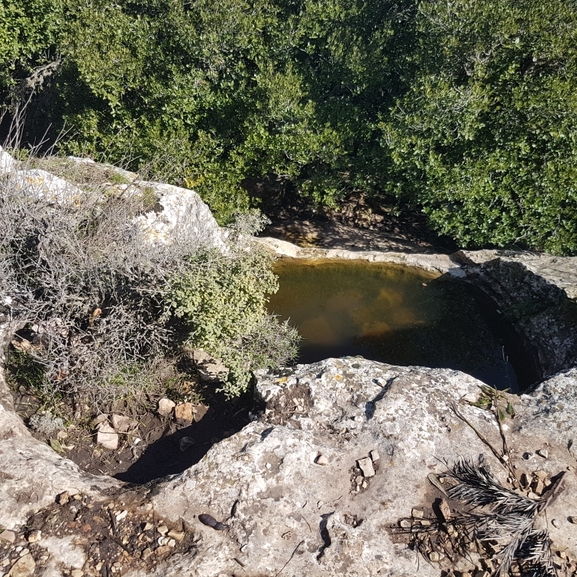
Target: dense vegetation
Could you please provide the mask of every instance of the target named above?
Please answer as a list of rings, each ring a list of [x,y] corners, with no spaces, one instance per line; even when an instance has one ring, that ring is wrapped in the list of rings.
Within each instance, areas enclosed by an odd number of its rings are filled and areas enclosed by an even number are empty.
[[[14,338],[7,366],[15,384],[23,386],[49,404],[61,398],[69,399],[78,415],[97,407],[105,411],[113,405],[138,411],[166,393],[179,400],[187,393],[202,394],[201,390],[188,390],[195,371],[186,352],[195,347],[223,360],[228,370],[216,387],[228,397],[238,396],[247,389],[253,369],[281,366],[297,354],[298,332],[266,311],[267,296],[279,289],[271,268],[271,257],[260,249],[247,233],[256,231],[262,220],[249,213],[239,218],[230,228],[225,252],[207,249],[194,229],[184,230],[169,243],[150,242],[137,218],[156,204],[155,192],[148,187],[129,187],[124,195],[116,185],[102,186],[88,179],[84,164],[70,163],[67,177],[76,176],[84,194],[70,194],[68,198],[41,194],[23,180],[0,178],[0,316],[13,322]]]
[[[0,96],[7,112],[2,129],[7,132],[10,121],[21,122],[26,108],[25,141],[37,141],[46,133],[51,140],[64,129],[59,145],[62,151],[140,164],[152,163],[157,176],[196,188],[223,222],[251,203],[247,190],[252,182],[273,183],[314,203],[335,207],[352,192],[365,194],[382,204],[423,210],[437,230],[468,246],[498,245],[544,249],[561,254],[577,254],[577,3],[573,0],[420,0],[226,0],[216,3],[205,0],[85,0],[5,0],[0,7]]]

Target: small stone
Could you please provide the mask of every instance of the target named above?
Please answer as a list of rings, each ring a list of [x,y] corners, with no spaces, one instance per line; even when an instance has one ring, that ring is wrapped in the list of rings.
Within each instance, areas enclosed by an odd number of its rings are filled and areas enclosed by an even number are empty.
[[[315,458],[314,462],[319,465],[328,465],[329,461],[327,457],[325,455],[321,454],[320,454]]]
[[[113,414],[111,419],[112,423],[112,427],[119,433],[127,433],[132,430],[133,430],[138,426],[138,422],[128,417],[119,415]]]
[[[190,425],[193,421],[194,417],[193,404],[188,402],[187,402],[176,405],[174,408],[174,416],[177,424],[182,425]]]
[[[439,553],[435,551],[431,551],[433,552],[429,553],[429,558],[432,562],[436,562],[440,561],[441,557],[440,553]]]
[[[153,552],[152,549],[151,549],[147,547],[147,548],[144,549],[141,554],[141,558],[142,560],[146,560],[151,556]]]
[[[175,540],[180,543],[184,540],[186,533],[183,531],[170,530],[167,534],[169,537]]]
[[[442,499],[439,505],[439,510],[445,522],[449,520],[450,519],[452,515],[451,510],[446,500]]]
[[[5,530],[1,532],[0,533],[0,541],[4,541],[10,543],[14,543],[16,539],[16,533],[13,531],[9,530]]]
[[[158,547],[155,551],[156,556],[161,556],[171,552],[172,548],[168,545],[163,545]]]
[[[176,546],[176,540],[171,538],[169,539],[168,540],[166,544],[170,547],[173,548]]]
[[[547,473],[543,470],[538,470],[533,473],[534,476],[543,481],[547,478]]]
[[[416,519],[422,519],[424,516],[424,512],[421,510],[413,508],[411,512],[412,517]]]
[[[157,531],[162,535],[166,535],[167,534],[169,530],[167,526],[166,525],[162,525],[157,527]]]
[[[374,463],[380,460],[380,456],[377,450],[371,450],[369,454],[370,457],[373,462]]]
[[[357,463],[358,467],[360,468],[362,472],[364,477],[367,478],[374,476],[375,472],[372,460],[368,457],[358,460]]]
[[[143,531],[147,531],[153,528],[154,525],[152,523],[148,522],[146,522],[143,526]]]
[[[544,459],[548,459],[548,450],[546,449],[539,449],[535,452]]]
[[[161,398],[158,403],[158,413],[162,416],[166,417],[170,416],[172,412],[176,405],[176,403],[171,400],[167,398]]]
[[[120,521],[127,517],[128,511],[126,510],[124,510],[120,512],[115,516],[116,521]]]
[[[404,528],[408,528],[412,527],[412,523],[410,520],[406,519],[402,519],[399,523],[400,527]]]
[[[568,519],[569,522],[573,524],[577,524],[577,516],[569,516]]]
[[[56,502],[60,505],[65,505],[69,502],[70,498],[70,494],[66,491],[57,495]]]
[[[544,484],[540,479],[536,479],[532,484],[531,486],[533,490],[533,492],[537,495],[542,495],[543,492],[545,488]]]
[[[7,575],[7,577],[28,577],[32,576],[35,570],[36,564],[31,554],[28,553],[20,557],[14,564]]]
[[[355,477],[355,481],[356,485],[361,485],[363,483],[364,479],[365,478],[361,475],[359,475]]]
[[[98,424],[97,443],[101,445],[105,448],[109,450],[115,450],[118,448],[119,438],[118,433],[106,422]]]
[[[73,569],[71,572],[71,577],[83,577],[84,573],[82,570],[77,568],[78,569]]]
[[[108,416],[105,414],[100,414],[95,418],[93,419],[91,423],[93,427],[97,428],[100,424],[108,420]]]
[[[41,531],[39,530],[34,530],[29,533],[27,537],[27,541],[30,543],[34,543],[40,541],[41,537]]]

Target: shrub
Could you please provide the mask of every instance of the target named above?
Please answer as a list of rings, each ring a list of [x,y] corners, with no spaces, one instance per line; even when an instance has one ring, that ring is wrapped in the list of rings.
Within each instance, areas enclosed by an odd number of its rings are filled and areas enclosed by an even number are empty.
[[[230,368],[230,378],[224,389],[229,397],[238,394],[247,388],[250,369],[282,362],[294,354],[295,332],[266,316],[266,296],[277,289],[277,281],[270,268],[271,259],[254,248],[248,251],[244,233],[260,226],[257,214],[246,215],[230,233],[228,254],[200,249],[201,239],[191,239],[167,245],[144,242],[138,227],[132,224],[134,218],[150,207],[150,189],[135,195],[135,188],[114,188],[114,194],[93,182],[87,182],[66,202],[27,192],[8,177],[0,181],[0,292],[12,318],[25,328],[20,333],[19,372],[27,356],[34,370],[35,384],[44,397],[72,396],[77,413],[88,404],[105,405],[124,399],[128,404],[142,405],[150,394],[160,394],[165,383],[153,374],[162,358],[171,359],[180,355],[183,340],[222,358]]]
[[[253,246],[249,252],[236,247],[227,255],[205,251],[190,258],[191,266],[189,270],[172,278],[168,290],[168,298],[173,314],[185,324],[187,331],[187,343],[194,348],[199,348],[222,360],[229,370],[228,376],[221,389],[228,397],[237,396],[246,390],[249,384],[251,370],[282,365],[297,355],[298,332],[286,323],[279,323],[275,317],[266,313],[268,295],[278,291],[278,281],[271,269],[271,257]]]

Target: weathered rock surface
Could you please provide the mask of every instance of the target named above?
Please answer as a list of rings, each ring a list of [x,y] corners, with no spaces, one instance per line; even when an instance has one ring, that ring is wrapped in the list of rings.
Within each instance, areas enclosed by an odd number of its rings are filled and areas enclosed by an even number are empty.
[[[73,164],[101,168],[103,173],[113,173],[127,182],[121,184],[105,182],[92,182],[90,194],[94,194],[95,185],[101,186],[103,192],[125,195],[128,198],[133,196],[150,197],[157,200],[157,207],[134,219],[135,223],[141,231],[145,241],[165,245],[169,245],[175,249],[180,245],[186,248],[203,246],[225,250],[225,234],[216,221],[207,206],[196,192],[167,184],[140,180],[136,174],[110,165],[99,165],[90,159],[71,158],[67,159]],[[0,148],[0,175],[5,175],[11,185],[24,194],[43,199],[60,206],[70,203],[78,203],[80,199],[88,193],[81,185],[77,185],[42,169],[19,169],[20,165],[7,153]]]
[[[0,525],[8,530],[7,539],[0,540],[0,550],[12,552],[0,565],[0,573],[43,575],[106,574],[106,565],[93,565],[93,546],[113,538],[122,543],[115,571],[134,577],[174,575],[196,577],[242,575],[257,576],[439,576],[444,564],[424,562],[389,530],[403,517],[429,514],[439,491],[426,479],[459,457],[484,454],[500,482],[506,485],[507,473],[473,429],[453,412],[454,405],[497,451],[503,445],[494,414],[469,404],[480,397],[479,381],[455,370],[389,366],[357,358],[333,359],[276,374],[259,373],[257,391],[267,405],[265,413],[238,433],[213,446],[203,459],[183,473],[154,487],[135,491],[110,478],[89,475],[32,436],[14,410],[1,368],[4,347],[0,346]],[[323,257],[360,258],[413,265],[476,282],[516,318],[538,350],[545,374],[567,369],[549,378],[532,393],[510,398],[517,415],[502,424],[518,476],[531,479],[532,490],[540,493],[554,476],[564,472],[564,485],[547,509],[548,530],[555,547],[571,558],[577,557],[577,371],[572,319],[575,261],[500,251],[463,252],[457,255],[381,255],[324,251]],[[205,227],[204,237],[217,248],[224,241],[219,227],[188,190],[142,182],[158,193],[162,212],[145,215],[140,225],[162,243],[182,225]],[[15,171],[17,165],[2,154],[0,168]],[[0,327],[0,344],[6,343],[13,331]],[[95,539],[96,512],[106,525]],[[33,515],[46,522],[43,527],[28,525]],[[132,547],[131,537],[146,537]],[[293,256],[312,256],[295,250]]]
[[[484,453],[497,477],[504,483],[507,474],[472,430],[451,411],[451,403],[460,403],[460,411],[497,448],[501,447],[498,427],[492,413],[462,402],[479,398],[479,382],[467,375],[452,370],[389,366],[354,357],[299,366],[296,370],[277,375],[259,374],[257,389],[269,407],[262,418],[212,448],[200,462],[175,479],[160,486],[157,495],[147,498],[156,516],[164,518],[169,530],[194,534],[195,546],[184,553],[174,554],[145,570],[139,566],[128,573],[133,576],[174,574],[196,576],[237,574],[243,565],[245,575],[276,575],[288,561],[282,575],[416,575],[418,560],[404,543],[391,536],[388,528],[414,509],[429,511],[436,494],[426,475],[444,470],[443,461]],[[506,434],[518,472],[543,471],[546,479],[566,470],[564,488],[548,508],[549,531],[555,545],[573,556],[577,555],[577,527],[568,518],[577,515],[577,460],[570,450],[577,442],[577,368],[552,377],[531,394],[512,398],[517,417],[505,423]],[[18,417],[4,406],[0,414],[0,525],[18,534],[29,515],[55,502],[60,492],[82,493],[100,501],[118,482],[85,474],[31,436]],[[43,532],[36,549],[57,558],[59,549],[48,546],[55,538]],[[419,575],[439,576],[441,566],[420,561]],[[201,513],[229,527],[219,532],[199,521]],[[357,468],[358,462],[365,459],[366,470]],[[323,465],[316,460],[323,454]]]
[[[484,453],[498,478],[505,483],[506,473],[475,433],[451,411],[451,404],[464,399],[477,400],[480,384],[469,376],[456,371],[410,367],[400,368],[349,357],[300,367],[288,375],[260,375],[257,387],[270,408],[262,421],[256,422],[211,450],[201,462],[167,485],[153,500],[155,509],[198,530],[202,537],[194,564],[185,559],[173,559],[155,573],[172,572],[184,575],[232,575],[242,563],[248,575],[275,575],[290,558],[283,575],[416,575],[418,560],[404,543],[395,543],[388,530],[399,518],[409,516],[414,507],[430,510],[433,498],[427,474],[445,469],[442,461]],[[536,393],[513,399],[517,416],[505,426],[514,461],[522,469],[544,469],[549,477],[568,470],[564,489],[548,510],[548,518],[557,520],[549,531],[555,544],[577,555],[577,530],[568,522],[567,513],[577,507],[576,461],[567,451],[577,423],[577,369],[549,379]],[[464,403],[459,409],[497,449],[500,445],[499,431],[493,414]],[[355,464],[377,450],[379,458],[375,475],[365,478],[366,488],[357,489]],[[198,513],[209,513],[230,526],[228,532],[215,532],[198,524]],[[418,575],[440,575],[440,567],[420,562]],[[537,456],[535,451],[547,446],[548,459]],[[322,467],[316,461],[320,453],[328,458]]]

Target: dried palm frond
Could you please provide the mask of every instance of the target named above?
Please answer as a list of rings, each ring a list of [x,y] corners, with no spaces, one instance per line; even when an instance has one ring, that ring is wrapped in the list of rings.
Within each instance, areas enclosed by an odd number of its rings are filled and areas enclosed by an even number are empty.
[[[465,503],[470,509],[463,512],[452,511],[450,519],[431,521],[427,527],[420,527],[418,519],[412,524],[404,523],[395,531],[410,534],[413,547],[431,560],[431,550],[442,553],[452,560],[469,555],[474,548],[488,561],[493,563],[495,577],[508,577],[513,570],[524,577],[557,577],[557,570],[553,564],[548,533],[544,530],[536,530],[534,526],[536,520],[550,499],[533,500],[504,486],[493,476],[482,455],[476,460],[461,458],[452,465],[447,464],[445,475],[456,484],[443,490],[448,497]]]
[[[447,491],[448,496],[454,499],[462,501],[474,507],[487,507],[504,515],[511,514],[525,516],[533,516],[538,507],[538,503],[500,485],[485,464],[483,455],[479,455],[477,463],[464,458],[459,459],[446,474],[457,481],[457,485]]]

